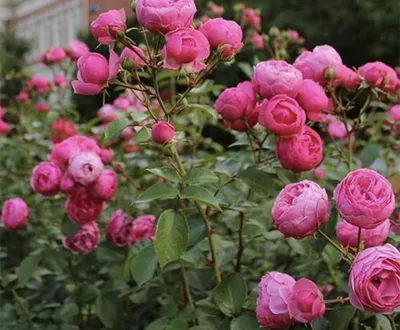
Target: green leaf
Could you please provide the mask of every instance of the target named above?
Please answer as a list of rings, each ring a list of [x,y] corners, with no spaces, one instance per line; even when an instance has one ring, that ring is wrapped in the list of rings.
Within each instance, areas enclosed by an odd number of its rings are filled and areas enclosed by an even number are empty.
[[[206,205],[209,206],[213,207],[218,210],[222,211],[217,200],[212,193],[208,190],[202,187],[195,186],[192,186],[185,188],[181,195],[181,199],[186,199],[193,200]]]
[[[207,169],[199,168],[194,168],[190,170],[189,170],[185,176],[184,179],[184,183],[188,185],[198,185],[205,184],[214,183],[219,181],[219,179],[215,174],[215,173]]]
[[[388,318],[390,316],[385,316],[380,314],[376,314],[376,318],[381,328],[381,330],[396,330],[392,328],[391,323]]]
[[[186,330],[188,329],[188,325],[186,321],[180,318],[178,318],[173,320],[172,320],[167,327],[166,330]]]
[[[150,202],[154,200],[158,200],[173,199],[177,197],[179,192],[175,186],[169,183],[156,183],[148,188],[136,201],[136,203],[139,203]]]
[[[245,182],[253,190],[257,193],[262,196],[270,196],[274,195],[275,191],[272,176],[262,171],[254,168],[250,168],[245,170],[238,173],[237,178]]]
[[[216,109],[215,111],[211,106],[202,104],[188,104],[186,107],[186,109],[193,110],[200,110],[211,116],[213,119],[217,119]]]
[[[379,156],[381,149],[382,151],[382,146],[380,145],[374,144],[370,144],[365,147],[358,155],[359,158],[363,167],[369,167]]]
[[[120,309],[118,297],[115,295],[109,294],[107,295],[100,295],[96,300],[96,314],[104,325],[108,328],[112,328],[116,325],[119,318],[119,307]]]
[[[22,287],[24,287],[28,282],[34,271],[35,271],[39,264],[42,258],[42,254],[40,253],[34,253],[36,254],[31,254],[26,257],[21,263],[17,271],[18,281],[18,285]]]
[[[247,293],[247,285],[244,279],[238,273],[233,273],[228,276],[214,289],[213,294],[213,298],[215,303],[221,311],[224,314],[231,317],[239,314],[246,299]]]
[[[326,245],[322,253],[322,256],[325,262],[331,266],[333,266],[337,264],[341,261],[342,256],[340,252],[335,249],[334,247],[329,244],[327,245]]]
[[[117,140],[120,136],[121,132],[133,122],[129,119],[123,118],[125,119],[121,119],[110,122],[107,126],[104,134],[103,141],[104,144]]]
[[[259,330],[260,328],[255,315],[249,311],[245,311],[242,313],[237,317],[231,320],[230,330]]]
[[[70,220],[66,217],[64,217],[62,224],[62,233],[66,236],[70,238],[74,236],[78,231],[80,227],[78,224]]]
[[[341,306],[333,310],[328,310],[325,315],[325,318],[329,321],[331,325],[331,329],[340,330],[345,330],[347,329],[350,322],[355,314],[356,310],[353,306],[349,305],[347,306]]]
[[[188,226],[185,216],[181,213],[176,212],[173,210],[168,210],[162,213],[157,224],[155,241],[154,244],[157,257],[162,269],[167,264],[172,261],[179,260],[184,253],[187,247],[189,239]]]
[[[240,62],[237,65],[248,77],[252,77],[253,73],[253,69],[249,63],[245,62]]]
[[[147,141],[150,139],[150,129],[145,126],[143,128],[138,131],[135,135],[134,139],[135,143],[139,144],[139,143]]]
[[[140,251],[133,259],[131,263],[130,269],[132,276],[135,280],[139,286],[146,282],[152,278],[157,268],[157,260],[154,247],[153,245],[150,245]]]
[[[155,175],[166,179],[174,182],[178,182],[181,180],[175,170],[171,169],[172,168],[162,167],[164,168],[160,168],[148,169],[146,170]]]
[[[65,302],[60,311],[60,318],[65,322],[70,323],[68,322],[73,322],[75,318],[79,313],[79,307],[76,302],[72,301],[68,301],[70,302]]]
[[[129,114],[134,122],[135,123],[139,124],[141,123],[149,117],[149,114],[146,112],[133,112]]]

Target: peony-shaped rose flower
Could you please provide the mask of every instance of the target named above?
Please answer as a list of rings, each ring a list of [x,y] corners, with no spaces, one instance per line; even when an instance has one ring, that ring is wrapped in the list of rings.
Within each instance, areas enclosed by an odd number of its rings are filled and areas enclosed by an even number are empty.
[[[320,187],[319,185],[311,181],[305,180],[300,182],[286,185],[284,189],[280,193],[273,204],[272,211],[272,222],[279,231],[287,237],[293,237],[299,239],[311,236],[327,221],[329,217],[328,213],[329,205],[328,197],[325,190]]]
[[[264,327],[268,327],[272,329],[284,329],[289,327],[295,322],[289,311],[289,304],[292,297],[292,291],[295,281],[292,277],[286,274],[278,272],[269,272],[262,277],[258,285],[258,296],[256,308],[256,314],[259,324]]]
[[[390,220],[388,219],[376,227],[371,229],[361,229],[361,241],[366,249],[367,248],[380,245],[385,242],[389,233],[390,224]],[[341,221],[336,228],[336,234],[339,242],[344,246],[348,247],[357,248],[358,244],[358,235],[359,227],[353,225],[346,221]]]
[[[296,100],[286,95],[275,95],[270,101],[262,103],[259,119],[260,124],[266,128],[269,131],[281,137],[290,137],[301,133],[305,124],[306,118],[305,112],[300,107]]]
[[[29,82],[29,86],[40,95],[44,94],[50,91],[50,85],[47,79],[44,77],[40,75],[36,75],[32,77],[32,78]]]
[[[178,70],[182,65],[188,72],[197,72],[203,70],[207,66],[201,62],[208,57],[210,53],[210,45],[204,34],[197,30],[190,28],[181,28],[169,33],[165,36],[166,40],[166,43],[163,49],[162,54],[164,61],[164,68],[174,70]]]
[[[71,122],[61,117],[60,117],[51,125],[50,134],[50,140],[54,143],[59,143],[68,138],[77,134],[78,132],[77,130]]]
[[[103,164],[100,157],[97,154],[89,152],[84,152],[78,154],[71,158],[69,164],[68,168],[68,172],[74,181],[86,186],[87,185],[95,181],[101,174],[104,168]]]
[[[68,42],[68,45],[66,49],[68,56],[72,59],[70,60],[76,61],[83,55],[89,52],[89,48],[84,42],[77,40],[72,40]]]
[[[74,189],[74,193],[69,196],[66,202],[65,206],[67,214],[71,220],[79,224],[87,223],[93,221],[100,215],[103,210],[104,202],[100,201],[92,196],[89,191],[84,188]]]
[[[132,236],[133,218],[127,216],[122,213],[124,212],[120,209],[115,211],[109,220],[107,226],[106,239],[112,244],[119,247],[130,245],[132,241]]]
[[[80,227],[73,237],[63,237],[63,244],[65,248],[69,249],[72,253],[77,254],[86,254],[94,251],[97,247],[100,241],[100,232],[97,223],[93,221],[86,223]]]
[[[174,138],[175,134],[175,129],[173,125],[171,123],[163,121],[158,122],[152,126],[151,135],[153,141],[159,144],[163,144],[169,142]]]
[[[53,47],[48,49],[42,54],[41,59],[42,63],[49,64],[55,64],[63,61],[66,57],[66,53],[63,48],[59,47]]]
[[[93,196],[101,200],[106,201],[110,201],[114,196],[118,186],[118,179],[117,175],[114,171],[109,169],[105,169],[96,180],[91,187],[91,192]]]
[[[392,187],[389,181],[377,172],[370,169],[362,168],[351,172],[338,184],[334,191],[334,199],[339,213],[343,219],[356,226],[367,229],[371,229],[376,227],[385,221],[393,213],[395,206],[395,199]]]
[[[320,113],[323,111],[328,109],[329,100],[323,88],[317,83],[310,79],[304,79],[302,82],[301,87],[297,96],[296,99],[300,105],[307,113],[307,115],[310,113]]]
[[[386,92],[390,93],[395,92],[398,88],[398,79],[395,70],[383,63],[378,61],[374,62],[370,62],[358,68],[358,72],[371,87],[377,87],[381,89]]]
[[[291,65],[284,61],[269,60],[271,61],[265,61],[260,63],[255,67],[252,82],[255,90],[261,97],[269,99],[279,94],[284,94],[290,97],[295,98],[299,92],[303,78],[301,72]]]
[[[308,171],[313,169],[321,163],[323,156],[323,142],[317,132],[307,126],[304,126],[302,133],[289,138],[279,138],[276,145],[276,155],[282,166],[283,167],[294,172]]]
[[[224,125],[229,128],[236,131],[242,132],[246,131],[250,128],[253,128],[258,122],[260,112],[263,106],[263,102],[267,102],[269,101],[265,99],[262,103],[258,104],[254,107],[252,107],[248,108],[244,116],[243,116],[239,119],[232,121],[230,121],[224,120]]]
[[[11,231],[20,229],[25,227],[28,221],[29,214],[29,210],[27,204],[20,198],[11,198],[6,201],[3,205],[1,218],[3,225],[6,229]]]
[[[197,10],[194,0],[176,0],[172,1],[168,0],[138,0],[136,7],[136,14],[140,25],[152,32],[156,34],[166,34],[179,28],[188,27],[192,24],[194,16]]]
[[[332,87],[337,88],[335,87],[341,86],[345,88],[350,91],[355,91],[359,85],[361,81],[356,72],[346,66],[342,64],[335,67],[335,76],[332,82]]]
[[[156,218],[152,215],[144,215],[134,220],[132,230],[131,236],[132,238],[132,244],[134,244],[143,239],[148,239],[152,241],[154,239],[155,233],[155,223],[154,225]]]
[[[146,57],[142,49],[138,47],[134,46],[132,46],[135,50],[135,51],[125,47],[120,56],[119,63],[126,66],[128,68],[138,69],[144,66],[145,62],[143,61],[142,57],[145,58]]]
[[[111,45],[114,41],[118,32],[124,33],[126,30],[126,14],[124,8],[119,10],[110,10],[106,12],[102,13],[91,23],[90,28],[93,35],[97,40],[100,43],[104,45]]]
[[[61,180],[60,187],[60,191],[68,195],[69,195],[73,194],[75,190],[82,187],[80,184],[75,182],[71,177],[68,172],[65,172]]]
[[[350,272],[349,283],[350,292],[349,296],[351,304],[356,308],[362,310],[366,310],[377,313],[386,314],[392,314],[400,305],[400,253],[397,248],[389,244],[383,246],[371,247],[359,253],[353,262]]]
[[[60,185],[62,177],[62,173],[59,167],[53,163],[47,162],[40,162],[33,170],[30,180],[31,185],[34,190],[38,193],[44,196],[52,196],[58,193],[60,189]]]

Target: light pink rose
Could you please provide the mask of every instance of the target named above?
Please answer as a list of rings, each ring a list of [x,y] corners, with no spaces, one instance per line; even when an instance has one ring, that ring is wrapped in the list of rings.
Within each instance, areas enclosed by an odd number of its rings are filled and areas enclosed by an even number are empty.
[[[0,136],[4,136],[7,135],[10,129],[9,125],[4,121],[1,118],[0,120]]]
[[[69,162],[68,168],[68,172],[74,181],[86,186],[87,185],[95,181],[101,174],[104,168],[104,166],[99,155],[89,152],[82,152],[84,153],[79,153],[71,158]]]
[[[29,94],[27,92],[23,91],[21,91],[17,96],[17,100],[22,103],[24,103],[29,100]]]
[[[119,247],[130,245],[132,241],[132,236],[133,218],[127,216],[122,213],[124,212],[120,209],[115,211],[109,220],[107,226],[106,239],[112,244]]]
[[[398,79],[395,70],[383,63],[378,61],[374,62],[370,62],[358,68],[358,72],[371,87],[377,87],[381,89],[386,92],[390,93],[395,92],[398,88]]]
[[[296,284],[295,280],[290,276],[286,274],[278,272],[269,272],[262,277],[258,285],[258,293],[259,295],[257,300],[256,311],[257,320],[262,327],[268,327],[272,329],[284,329],[289,327],[295,322],[289,311],[289,305],[292,295],[293,286]]]
[[[63,48],[59,47],[54,47],[47,49],[41,56],[41,62],[47,64],[55,64],[63,61],[66,57],[66,53]]]
[[[67,51],[67,53],[71,59],[71,60],[76,61],[83,55],[89,52],[89,48],[84,42],[77,40],[72,40],[68,42]]]
[[[396,134],[400,135],[400,104],[396,104],[398,105],[393,105],[388,109],[387,114],[394,122],[393,128]]]
[[[300,182],[286,185],[284,189],[280,193],[273,204],[272,213],[272,222],[279,231],[287,237],[293,237],[299,239],[311,236],[328,220],[329,201],[325,190],[320,187],[319,185],[311,181],[305,180]]]
[[[302,81],[301,87],[297,96],[296,99],[300,105],[307,113],[307,116],[311,112],[316,113],[320,113],[323,111],[328,109],[329,100],[323,88],[317,83],[310,79],[306,79]]]
[[[29,210],[27,204],[20,198],[11,198],[6,201],[3,205],[1,219],[4,227],[8,230],[17,230],[25,227],[28,221],[29,214]]]
[[[349,283],[350,292],[349,296],[351,304],[356,308],[362,310],[366,310],[377,313],[386,314],[392,314],[394,310],[400,306],[400,253],[397,248],[389,244],[383,246],[371,247],[359,253],[353,262],[350,272]]]
[[[86,254],[94,251],[97,247],[100,241],[100,232],[97,223],[93,221],[87,223],[82,225],[77,232],[73,237],[63,237],[63,244],[65,248],[69,249],[72,253],[77,254]]]
[[[307,126],[304,126],[302,133],[289,138],[279,138],[276,145],[276,155],[282,166],[286,169],[292,170],[293,172],[310,171],[321,163],[323,156],[323,142],[317,132]]]
[[[106,122],[110,122],[116,120],[120,118],[120,115],[116,110],[113,105],[109,104],[106,104],[100,108],[97,112],[97,116],[101,119]]]
[[[341,121],[340,120],[333,116],[329,116],[327,119],[328,123],[327,128],[328,134],[335,140],[340,140],[347,139],[348,134],[347,133],[346,124]],[[350,129],[349,126],[348,129]]]
[[[192,24],[194,16],[197,10],[194,0],[176,0],[172,1],[168,0],[138,0],[136,7],[136,14],[140,25],[152,32],[156,34],[166,34],[179,28],[183,28],[188,27]]]
[[[261,28],[261,18],[260,16],[255,9],[251,8],[246,8],[244,11],[243,15],[243,19],[244,23],[249,25],[253,27],[258,30],[262,29]]]
[[[152,126],[151,135],[153,141],[157,143],[162,144],[169,142],[174,138],[175,134],[175,129],[173,125],[167,122],[163,121],[158,122]]]
[[[65,207],[68,217],[73,221],[79,224],[84,224],[93,221],[100,215],[103,210],[104,202],[100,201],[92,196],[88,190],[84,188],[78,188],[80,189],[75,189],[73,194],[69,195]]]
[[[110,10],[106,12],[100,14],[90,25],[91,32],[98,42],[104,45],[111,45],[114,41],[118,32],[125,33],[126,29],[126,15],[125,10],[121,8],[120,10]]]
[[[117,175],[114,171],[109,169],[105,169],[93,184],[91,187],[91,191],[92,195],[100,200],[107,201],[111,200],[115,194],[118,186],[118,179]]]
[[[355,91],[359,85],[361,81],[356,72],[346,66],[342,64],[341,64],[335,67],[335,76],[332,82],[332,86],[335,88],[339,86],[341,86],[345,88],[350,91]]]
[[[177,70],[183,65],[188,72],[197,72],[203,70],[207,66],[201,62],[208,57],[210,53],[210,45],[204,34],[197,30],[190,28],[181,28],[169,33],[165,36],[166,40],[166,43],[162,51],[164,62],[164,68],[173,70]]]
[[[116,98],[113,103],[113,106],[117,109],[125,111],[128,110],[131,105],[130,99],[127,97],[121,97],[123,96]]]
[[[278,94],[285,94],[290,97],[295,98],[300,89],[303,78],[301,72],[291,65],[284,61],[269,60],[260,63],[255,67],[252,80],[255,90],[261,97],[269,99]]]
[[[34,190],[38,193],[44,196],[52,196],[58,193],[60,189],[60,185],[62,177],[62,173],[59,167],[53,163],[47,162],[40,162],[33,170],[30,180],[31,185]]]
[[[122,64],[128,59],[130,64],[131,64],[134,69],[138,69],[144,66],[146,64],[145,63],[142,58],[137,54],[139,54],[144,58],[146,57],[142,49],[138,47],[134,46],[132,46],[136,51],[136,52],[128,48],[124,48],[124,49],[121,54],[120,57],[119,63]]]
[[[256,32],[252,35],[251,41],[253,45],[256,49],[263,49],[264,47],[264,41],[263,36]]]
[[[361,242],[363,242],[365,248],[376,246],[380,245],[385,242],[389,232],[390,224],[390,220],[386,219],[385,221],[376,227],[371,229],[361,229]],[[338,240],[343,246],[357,248],[358,244],[358,235],[359,227],[353,225],[346,221],[341,221],[336,228],[336,233]]]
[[[362,228],[369,229],[375,228],[387,219],[393,213],[395,206],[395,199],[392,187],[389,181],[377,172],[370,169],[362,168],[351,172],[338,184],[333,193],[337,208],[342,218],[354,225]]]
[[[227,20],[220,18],[216,18],[207,21],[207,22],[199,26],[199,31],[201,32],[206,36],[211,46],[215,50],[221,50],[221,59],[228,59],[230,58],[240,51],[243,46],[242,40],[243,38],[243,33],[241,28],[235,21]]]
[[[155,234],[155,222],[156,218],[152,215],[144,215],[134,220],[132,230],[132,244],[134,244],[143,239],[148,239],[152,241],[153,241]]]
[[[35,91],[39,94],[44,94],[50,91],[50,85],[48,81],[45,77],[38,75],[36,75],[32,77],[32,78],[29,82],[29,86]]]
[[[306,121],[306,116],[304,111],[294,99],[285,95],[275,95],[270,101],[262,103],[259,119],[259,123],[269,131],[281,137],[290,137],[301,133]]]

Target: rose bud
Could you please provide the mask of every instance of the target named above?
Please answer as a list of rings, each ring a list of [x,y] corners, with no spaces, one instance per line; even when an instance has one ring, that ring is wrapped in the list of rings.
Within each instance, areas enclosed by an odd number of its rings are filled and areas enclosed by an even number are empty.
[[[299,91],[303,78],[301,72],[291,65],[284,61],[269,60],[260,63],[255,67],[252,80],[254,88],[259,95],[264,98],[270,99],[276,95],[280,94],[284,94],[290,97],[295,98]]]
[[[360,310],[367,310],[375,313],[386,314],[392,314],[400,305],[400,252],[392,245],[386,244],[383,246],[369,248],[359,253],[354,260],[350,271],[349,284],[350,292],[349,296],[351,304],[356,308]]]
[[[286,274],[278,272],[269,272],[262,277],[258,285],[258,297],[256,305],[256,316],[259,323],[262,327],[268,327],[271,329],[284,329],[289,327],[295,322],[289,311],[289,303],[291,298],[293,285],[297,282],[292,277]]]
[[[50,140],[54,143],[59,143],[68,138],[77,134],[78,132],[77,130],[71,122],[61,117],[59,117],[51,126]]]
[[[35,104],[35,109],[36,111],[41,113],[48,112],[50,108],[49,107],[46,103],[45,103],[40,102]]]
[[[29,211],[28,207],[24,201],[20,198],[11,198],[6,201],[3,205],[2,210],[2,215],[1,217],[4,228],[11,231],[20,229],[25,227],[28,221]]]
[[[120,209],[115,211],[109,220],[107,226],[106,239],[112,244],[118,247],[126,246],[131,244],[132,240],[132,236],[133,218],[124,215],[122,210]]]
[[[371,229],[361,229],[361,241],[365,248],[376,246],[380,245],[385,242],[389,233],[390,224],[390,220],[388,219],[376,227]],[[359,227],[353,225],[346,221],[341,221],[336,228],[336,233],[338,240],[343,246],[348,247],[357,248],[358,244],[358,235]]]
[[[153,241],[155,234],[155,223],[154,225],[156,218],[152,215],[144,215],[134,220],[132,230],[132,244],[134,244],[143,239],[147,239],[151,241]]]
[[[304,111],[300,107],[296,100],[286,95],[276,95],[269,101],[264,101],[261,106],[259,121],[261,125],[265,127],[269,131],[281,137],[290,137],[301,133],[306,121],[306,116]]]
[[[126,29],[126,15],[125,10],[121,8],[120,10],[110,10],[106,12],[100,14],[95,20],[90,23],[90,29],[93,35],[98,42],[104,45],[110,45],[115,41],[116,37],[119,32],[125,33]]]
[[[244,11],[243,15],[243,19],[244,23],[253,27],[257,30],[260,30],[261,28],[261,18],[260,16],[255,9],[251,8],[246,8]]]
[[[159,121],[161,122],[158,122],[152,126],[151,134],[152,138],[153,141],[160,144],[164,144],[171,141],[174,138],[175,134],[175,129],[173,125],[169,123],[164,121]]]
[[[24,103],[29,100],[29,94],[27,92],[23,91],[22,91],[17,95],[17,99],[20,103]]]
[[[63,244],[65,248],[69,249],[72,253],[77,254],[86,254],[94,251],[97,247],[100,241],[100,232],[97,223],[93,221],[87,223],[82,225],[77,232],[73,237],[63,237]]]
[[[29,83],[30,87],[39,94],[44,94],[50,91],[50,85],[48,81],[45,77],[38,75],[34,75],[36,76],[33,76]]]
[[[59,167],[53,163],[45,162],[40,162],[33,170],[30,180],[31,185],[34,190],[38,193],[44,196],[52,196],[58,193],[60,189],[60,185],[62,177],[62,173]]]
[[[200,25],[199,30],[201,32],[206,36],[211,46],[215,50],[221,50],[221,59],[228,59],[238,53],[243,46],[242,40],[243,38],[243,33],[241,28],[235,21],[227,20],[220,18],[216,18],[208,21],[204,24]]]
[[[80,153],[71,158],[69,164],[68,169],[68,173],[72,176],[73,180],[83,185],[87,185],[95,181],[99,177],[103,170],[104,166],[100,158],[97,154],[88,152],[86,153]]]
[[[253,45],[256,49],[263,49],[264,47],[264,41],[263,36],[258,33],[254,32],[252,36],[251,41]]]
[[[91,188],[91,192],[93,196],[101,200],[106,201],[110,201],[114,196],[118,186],[118,179],[117,175],[114,171],[109,169],[105,169],[93,184]]]
[[[142,58],[137,54],[139,54],[144,58],[146,57],[143,51],[143,50],[138,47],[134,46],[132,46],[136,51],[136,52],[128,48],[124,48],[120,56],[119,62],[121,65],[125,65],[123,64],[128,62],[125,61],[129,61],[129,69],[138,69],[144,66],[146,64],[145,63]]]
[[[206,66],[202,61],[209,57],[210,51],[210,45],[204,34],[197,30],[190,28],[181,28],[169,33],[165,36],[166,40],[166,43],[162,51],[162,55],[164,60],[164,68],[174,70],[178,70],[182,65],[189,72],[197,72],[206,68]]]
[[[342,64],[338,65],[335,69],[335,74],[334,78],[332,82],[332,87],[336,88],[336,87],[340,86],[345,88],[350,91],[354,92],[357,88],[359,85],[361,81],[356,72],[346,66]]]
[[[395,92],[398,88],[398,79],[395,70],[381,62],[377,61],[375,62],[370,62],[358,68],[359,73],[368,84],[372,87],[376,87],[381,89],[386,92],[390,93]]]
[[[100,215],[103,210],[104,202],[100,201],[92,196],[89,191],[84,188],[80,188],[75,190],[73,194],[69,196],[66,202],[65,206],[68,217],[73,221],[79,224],[87,223],[93,221]]]
[[[303,80],[298,94],[296,99],[300,105],[307,113],[307,114],[311,112],[315,113],[319,113],[323,111],[328,109],[329,100],[323,88],[317,83],[309,79]]]
[[[173,1],[167,0],[138,0],[136,7],[136,14],[140,25],[155,34],[166,34],[179,28],[183,28],[188,27],[192,24],[194,16],[197,10],[194,0],[177,0]]]
[[[58,87],[64,88],[68,87],[68,83],[65,79],[64,75],[62,74],[56,74],[53,78],[53,80],[54,84]]]
[[[46,64],[55,64],[63,61],[66,57],[66,53],[63,48],[59,47],[52,47],[45,51],[41,58],[42,62]]]
[[[4,136],[7,135],[10,129],[9,125],[1,119],[0,120],[0,136]]]
[[[302,133],[289,138],[279,138],[276,145],[276,155],[283,168],[296,172],[307,171],[311,170],[320,164],[323,157],[323,143],[317,132],[307,126],[304,126]]]
[[[300,182],[286,185],[284,189],[280,193],[273,204],[272,213],[272,222],[279,231],[287,237],[293,237],[299,239],[311,236],[328,220],[329,201],[325,190],[320,187],[319,185],[311,181],[305,180]]]
[[[389,108],[387,112],[388,117],[392,119],[394,122],[395,123],[393,127],[396,134],[400,135],[400,104],[396,105],[394,105]]]
[[[374,170],[363,168],[351,172],[337,185],[333,193],[335,202],[340,215],[343,219],[356,226],[367,229],[371,229],[376,227],[385,221],[393,213],[395,206],[395,199],[392,186],[388,180]]]
[[[100,157],[102,161],[104,164],[108,164],[112,162],[113,156],[113,151],[109,149],[103,148],[100,152]]]
[[[342,140],[347,139],[348,134],[347,133],[346,124],[339,120],[335,117],[331,115],[328,119],[327,131],[331,138],[335,140]]]
[[[325,178],[325,172],[324,168],[320,167],[319,167],[315,169],[314,169],[313,173],[315,178],[318,180],[324,180]]]
[[[70,60],[76,61],[83,55],[89,52],[89,48],[84,42],[77,40],[72,40],[68,42],[67,51],[68,56],[72,59]]]

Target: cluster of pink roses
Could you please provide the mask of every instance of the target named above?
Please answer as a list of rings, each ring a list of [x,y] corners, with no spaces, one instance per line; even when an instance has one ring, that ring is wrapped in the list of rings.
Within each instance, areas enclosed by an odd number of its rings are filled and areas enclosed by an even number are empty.
[[[68,138],[78,134],[78,132],[76,128],[73,123],[62,117],[59,117],[55,122],[51,124],[50,129],[50,137],[49,135],[50,140],[54,143],[59,143]]]
[[[69,57],[72,61],[76,61],[83,55],[89,51],[88,46],[84,43],[78,40],[71,40],[65,48],[59,47],[52,47],[43,52],[40,58],[41,62],[47,65],[51,65],[59,63],[63,61]]]

